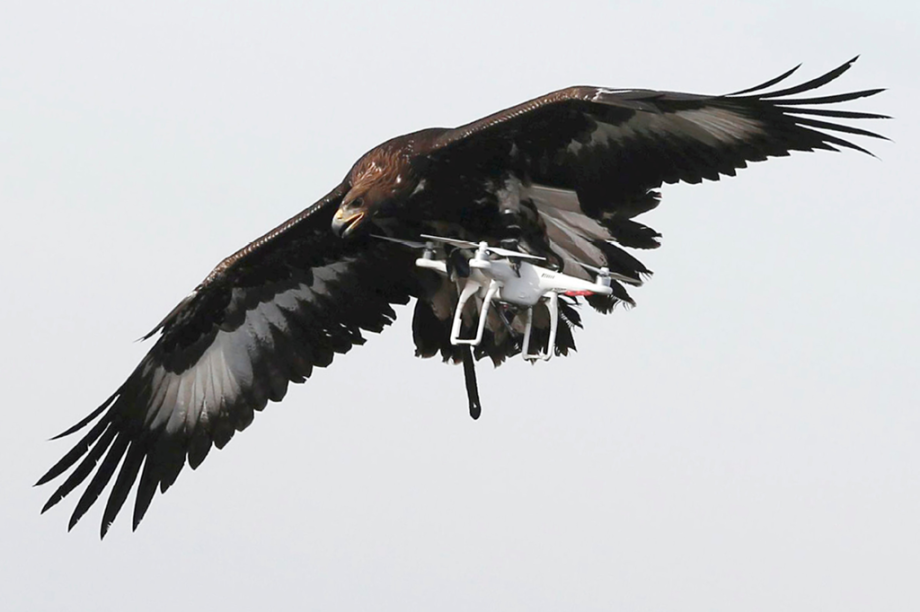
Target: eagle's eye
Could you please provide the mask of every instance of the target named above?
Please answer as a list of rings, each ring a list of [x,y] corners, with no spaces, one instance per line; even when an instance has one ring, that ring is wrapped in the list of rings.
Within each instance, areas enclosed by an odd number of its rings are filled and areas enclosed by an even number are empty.
[[[352,201],[349,205],[349,207],[356,208],[360,208],[363,204],[363,199],[362,197],[358,197],[353,200]]]

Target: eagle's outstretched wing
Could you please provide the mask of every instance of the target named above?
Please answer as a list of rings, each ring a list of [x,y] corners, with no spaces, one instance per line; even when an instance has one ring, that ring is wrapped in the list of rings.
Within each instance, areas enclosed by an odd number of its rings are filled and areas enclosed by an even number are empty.
[[[658,187],[665,183],[698,183],[704,179],[717,180],[752,162],[800,151],[852,149],[869,152],[838,134],[880,138],[884,136],[838,121],[888,118],[887,116],[827,106],[875,95],[880,89],[807,97],[799,96],[834,81],[851,67],[855,58],[828,73],[798,85],[779,90],[775,86],[792,75],[796,68],[757,86],[730,94],[717,96],[657,91],[578,86],[559,90],[437,135],[428,148],[428,198],[443,203],[471,183],[481,188],[470,200],[488,202],[503,213],[532,214],[531,227],[540,230],[531,238],[559,256],[567,274],[584,274],[579,262],[602,265],[637,280],[650,271],[620,247],[655,248],[661,235],[633,218],[659,205]],[[592,304],[606,312],[612,307],[613,300],[594,298]],[[622,301],[629,301],[624,289],[617,296]]]
[[[868,152],[837,133],[883,138],[880,134],[834,121],[841,120],[888,118],[882,115],[830,108],[826,106],[873,95],[883,90],[875,89],[815,97],[794,97],[831,83],[851,67],[856,58],[831,71],[797,86],[780,89],[770,89],[794,73],[797,67],[760,85],[731,94],[714,96],[658,91],[579,86],[562,89],[440,134],[428,154],[435,160],[449,160],[454,167],[462,160],[479,166],[506,167],[542,185],[575,191],[582,209],[588,216],[627,219],[651,208],[658,202],[647,195],[663,183],[698,183],[703,179],[718,180],[720,175],[732,175],[749,162],[787,155],[792,151],[837,150],[841,147]],[[634,247],[655,246],[654,235],[626,223],[611,229],[629,239],[635,233]]]
[[[101,533],[103,537],[124,503],[132,486],[139,479],[134,510],[134,528],[141,521],[158,487],[164,492],[175,480],[186,462],[194,469],[205,459],[212,445],[220,448],[252,422],[254,411],[263,410],[268,400],[280,401],[290,382],[303,382],[315,367],[327,367],[335,355],[364,342],[362,330],[379,332],[396,317],[390,303],[407,303],[412,292],[412,254],[391,244],[369,238],[343,241],[330,234],[329,225],[344,189],[340,186],[319,202],[223,261],[189,297],[182,301],[152,333],[162,332],[155,344],[122,386],[92,414],[60,436],[90,427],[81,440],[38,481],[42,485],[76,466],[47,502],[44,512],[92,476],[72,514],[70,528],[80,519],[115,475],[102,520]]]

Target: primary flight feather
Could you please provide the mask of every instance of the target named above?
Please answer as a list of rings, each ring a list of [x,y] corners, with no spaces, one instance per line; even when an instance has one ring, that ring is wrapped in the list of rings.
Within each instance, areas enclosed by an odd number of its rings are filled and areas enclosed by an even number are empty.
[[[605,267],[613,274],[612,295],[585,298],[602,313],[631,300],[622,282],[637,284],[651,272],[624,248],[657,248],[660,234],[633,219],[659,204],[658,188],[664,183],[715,181],[750,162],[800,151],[851,149],[869,152],[843,136],[883,137],[837,120],[880,119],[882,115],[839,109],[834,105],[879,93],[879,88],[833,95],[800,97],[841,76],[853,61],[798,86],[776,89],[795,69],[758,86],[722,96],[581,86],[563,89],[453,129],[431,128],[389,140],[360,157],[340,184],[313,205],[222,261],[148,336],[160,336],[129,378],[97,410],[58,437],[86,430],[77,444],[39,480],[39,485],[68,474],[42,510],[47,510],[88,480],[72,514],[69,527],[76,524],[114,478],[102,515],[103,537],[137,482],[133,526],[138,526],[158,488],[165,493],[186,464],[194,468],[252,422],[254,412],[283,397],[290,382],[301,382],[364,339],[364,331],[379,332],[396,318],[392,305],[416,300],[412,327],[417,355],[464,363],[469,376],[474,358],[488,356],[497,364],[521,351],[521,329],[513,311],[489,313],[483,342],[472,350],[449,343],[458,284],[415,267],[416,253],[402,243],[430,234],[495,245],[512,245],[516,250],[545,258],[546,265],[572,276],[590,278],[586,268]],[[574,345],[571,327],[580,325],[576,297],[559,302],[566,325],[559,325],[554,350],[564,356]],[[547,321],[534,313],[534,339],[548,346]],[[463,256],[450,259],[462,275]]]

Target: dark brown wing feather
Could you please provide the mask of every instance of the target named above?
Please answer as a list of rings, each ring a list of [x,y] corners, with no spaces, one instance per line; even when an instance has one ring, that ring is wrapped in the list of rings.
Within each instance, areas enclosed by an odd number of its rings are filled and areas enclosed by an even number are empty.
[[[849,69],[856,58],[833,70],[798,86],[774,91],[764,91],[790,76],[795,68],[760,85],[733,94],[714,96],[645,90],[613,90],[596,87],[573,87],[560,90],[443,133],[432,143],[431,158],[465,159],[493,165],[500,162],[535,182],[576,191],[584,211],[593,217],[622,208],[623,212],[641,196],[664,183],[685,182],[694,183],[733,174],[748,162],[787,154],[791,151],[834,150],[843,147],[869,152],[833,132],[884,139],[876,133],[838,123],[812,119],[816,116],[843,119],[887,118],[876,114],[815,107],[878,94],[878,89],[811,98],[789,98],[826,85]]]
[[[171,486],[187,461],[193,469],[205,459],[212,445],[220,448],[252,422],[254,412],[283,397],[289,382],[303,382],[315,367],[326,367],[336,355],[364,342],[363,330],[379,332],[396,317],[390,303],[406,303],[412,291],[412,254],[385,242],[368,239],[341,241],[329,232],[330,220],[343,194],[341,187],[316,204],[227,259],[153,331],[162,331],[155,345],[121,387],[91,415],[61,435],[69,435],[94,423],[82,438],[37,484],[44,484],[76,466],[50,498],[45,511],[91,477],[71,516],[70,527],[91,507],[117,472],[103,515],[101,531],[103,536],[123,505],[133,484],[138,481],[134,514],[134,528],[143,517],[158,487],[162,492]]]

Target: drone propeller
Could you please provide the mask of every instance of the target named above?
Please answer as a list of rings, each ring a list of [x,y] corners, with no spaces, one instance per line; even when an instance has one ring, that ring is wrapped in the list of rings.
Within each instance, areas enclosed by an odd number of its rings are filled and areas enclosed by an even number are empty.
[[[425,243],[403,239],[374,234],[370,235],[375,238],[392,242],[414,249],[424,249],[431,248],[434,246],[430,241]]]
[[[499,247],[493,247],[484,242],[477,243],[460,239],[448,238],[422,234],[421,237],[458,247],[476,249],[502,257],[541,260],[545,260],[545,257],[539,256]]]
[[[582,262],[577,262],[582,266],[588,270],[593,272],[603,278],[610,278],[635,286],[641,286],[643,281],[611,271],[606,267],[598,267]]]

